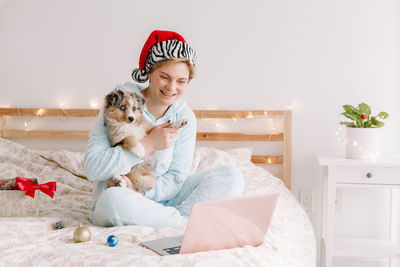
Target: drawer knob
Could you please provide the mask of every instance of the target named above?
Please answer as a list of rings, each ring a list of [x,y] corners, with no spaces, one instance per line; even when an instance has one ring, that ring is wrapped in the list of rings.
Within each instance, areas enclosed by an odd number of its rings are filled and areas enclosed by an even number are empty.
[[[366,175],[367,178],[372,178],[372,173],[368,172]]]

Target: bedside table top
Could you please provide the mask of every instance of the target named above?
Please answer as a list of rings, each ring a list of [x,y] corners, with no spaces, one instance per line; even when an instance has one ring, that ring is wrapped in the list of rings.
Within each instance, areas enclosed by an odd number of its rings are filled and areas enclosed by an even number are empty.
[[[396,167],[400,166],[400,155],[383,155],[379,158],[375,160],[370,160],[348,159],[344,155],[334,154],[329,154],[315,153],[316,157],[320,166],[326,166],[330,165],[341,166],[367,166],[392,167]]]

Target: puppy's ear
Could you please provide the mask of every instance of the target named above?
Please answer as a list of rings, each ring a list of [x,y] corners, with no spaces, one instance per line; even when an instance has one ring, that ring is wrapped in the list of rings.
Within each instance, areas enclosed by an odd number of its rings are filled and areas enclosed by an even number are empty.
[[[108,94],[105,98],[106,108],[108,108],[110,106],[116,105],[117,101],[118,103],[119,96],[123,95],[123,93],[122,91],[118,89],[114,89],[113,91]]]

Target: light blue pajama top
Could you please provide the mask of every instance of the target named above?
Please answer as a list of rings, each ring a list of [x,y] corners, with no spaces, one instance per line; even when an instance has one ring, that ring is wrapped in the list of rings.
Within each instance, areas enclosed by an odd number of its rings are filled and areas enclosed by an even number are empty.
[[[196,118],[193,112],[182,99],[180,99],[172,104],[163,117],[157,120],[148,111],[146,106],[144,110],[144,117],[155,126],[162,124],[170,120],[173,122],[184,118],[188,119],[188,123],[184,128],[180,129],[175,139],[174,145],[168,149],[157,151],[157,162],[155,174],[158,179],[154,188],[146,192],[145,196],[157,202],[166,201],[174,197],[180,190],[185,180],[190,173],[195,145],[197,128],[197,123]],[[131,167],[142,161],[140,158],[130,151],[126,150],[119,146],[111,147],[104,124],[103,113],[104,105],[97,119],[95,127],[90,133],[90,136],[84,159],[84,165],[86,173],[88,179],[94,182],[93,202],[92,211],[97,200],[101,193],[108,187],[107,180],[115,175],[121,175],[129,173]],[[133,83],[128,82],[123,85],[116,86],[116,88],[135,92],[139,92],[144,89]]]

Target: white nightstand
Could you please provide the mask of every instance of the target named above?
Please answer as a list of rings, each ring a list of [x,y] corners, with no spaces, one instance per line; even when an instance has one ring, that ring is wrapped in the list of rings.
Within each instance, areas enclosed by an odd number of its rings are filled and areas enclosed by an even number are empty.
[[[321,254],[321,266],[331,267],[333,257],[341,257],[371,259],[389,259],[392,267],[392,261],[400,259],[400,249],[397,238],[398,234],[399,213],[400,169],[400,156],[382,157],[375,161],[369,161],[350,159],[337,155],[329,155],[317,154],[318,163],[323,169],[323,194],[322,217]],[[334,239],[335,204],[336,196],[336,189],[340,187],[390,188],[390,202],[391,206],[390,227],[390,240],[352,239]]]

